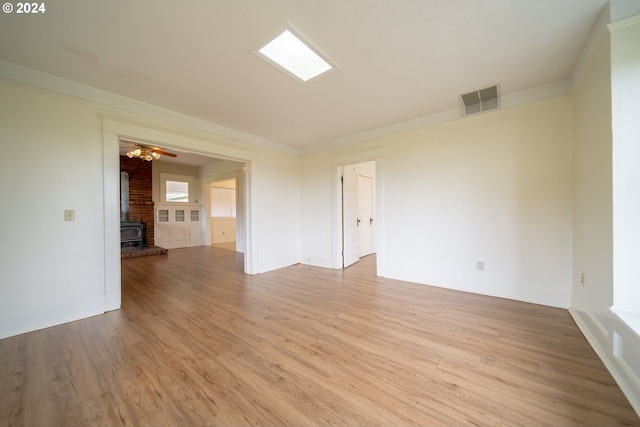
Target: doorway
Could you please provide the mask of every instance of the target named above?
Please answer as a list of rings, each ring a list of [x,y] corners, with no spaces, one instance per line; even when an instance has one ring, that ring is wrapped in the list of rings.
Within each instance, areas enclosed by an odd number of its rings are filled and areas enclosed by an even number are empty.
[[[210,182],[206,184],[207,218],[209,229],[209,235],[207,241],[211,246],[234,251],[238,251],[237,241],[238,229],[240,225],[237,219],[238,205],[238,191],[237,178],[235,177],[219,179]]]
[[[359,261],[360,258],[376,252],[375,230],[376,224],[375,177],[376,165],[375,161],[346,165],[342,169],[341,186],[342,200],[342,267],[345,268]]]
[[[103,169],[105,228],[104,262],[105,276],[105,311],[119,309],[121,304],[120,228],[120,193],[119,189],[120,173],[120,156],[119,147],[121,139],[147,145],[151,144],[198,154],[230,160],[242,163],[243,167],[240,174],[245,189],[243,202],[246,228],[243,236],[244,252],[244,271],[248,274],[256,274],[258,271],[256,251],[256,237],[253,232],[257,227],[257,219],[252,213],[252,207],[256,204],[257,184],[254,175],[254,167],[258,154],[244,149],[220,144],[214,141],[197,138],[164,129],[134,124],[103,117],[102,122],[103,148]]]

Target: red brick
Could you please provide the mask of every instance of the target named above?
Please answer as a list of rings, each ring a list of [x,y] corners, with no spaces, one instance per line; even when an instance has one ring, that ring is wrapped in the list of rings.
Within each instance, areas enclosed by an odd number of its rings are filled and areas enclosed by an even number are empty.
[[[136,158],[131,159],[126,156],[120,156],[120,170],[128,172],[129,176],[129,220],[136,221],[140,221],[145,224],[147,242],[149,246],[154,246],[154,203],[152,197],[152,163]]]

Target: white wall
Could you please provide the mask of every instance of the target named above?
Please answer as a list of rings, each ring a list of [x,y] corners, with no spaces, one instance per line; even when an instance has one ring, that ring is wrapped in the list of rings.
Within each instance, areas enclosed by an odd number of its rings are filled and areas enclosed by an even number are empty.
[[[211,240],[212,244],[233,242],[236,241],[236,218],[210,218],[209,221],[211,229]]]
[[[300,225],[301,235],[301,254],[300,258],[303,263],[332,269],[333,264],[332,243],[333,224],[332,215],[332,165],[329,153],[319,153],[314,155],[303,156],[301,160],[300,197],[300,205],[301,221]]]
[[[560,97],[528,105],[507,109],[405,134],[396,140],[385,157],[386,220],[384,225],[387,244],[387,274],[399,278],[487,294],[564,307],[569,306],[571,233],[570,176],[570,106],[568,97]],[[477,271],[477,261],[484,261],[484,271]]]
[[[0,338],[103,312],[105,307],[104,278],[104,250],[102,148],[101,121],[95,110],[78,101],[0,78],[0,141],[2,152],[0,159],[0,178],[3,183],[0,193],[0,208],[2,212],[0,224]],[[75,221],[65,223],[63,213],[65,209],[75,209]]]
[[[638,164],[640,157],[640,14],[611,26],[611,104],[613,150],[614,252],[616,256],[614,260],[614,275],[615,279],[614,304],[617,309],[636,312],[637,333],[640,333],[640,274],[639,264],[640,244],[640,168]]]
[[[612,282],[613,278],[612,265],[613,256],[612,239],[612,153],[610,85],[609,37],[602,39],[582,71],[574,82],[572,94],[573,142],[573,238],[572,306],[576,309],[591,311],[599,316],[606,315],[613,302]],[[584,274],[585,282],[584,287],[580,282],[580,273]]]
[[[260,177],[257,184],[258,198],[257,226],[260,231],[261,244],[258,255],[261,267],[260,272],[268,271],[300,262],[300,183],[299,179],[300,169],[300,163],[298,157],[291,155],[264,150],[259,153],[259,168],[258,173]],[[262,171],[265,166],[270,168],[268,175]]]
[[[621,271],[614,271],[615,264],[629,259],[629,255],[636,258],[630,261],[632,279],[637,269],[637,247],[626,239],[635,235],[635,245],[638,241],[638,213],[627,219],[624,214],[640,199],[637,192],[640,182],[632,177],[638,177],[636,164],[624,166],[627,160],[637,164],[638,154],[638,107],[614,108],[611,103],[631,98],[639,83],[637,42],[640,38],[640,24],[636,23],[634,27],[623,27],[622,32],[612,31],[611,39],[606,30],[588,54],[583,66],[575,79],[571,95],[573,124],[573,269],[571,313],[583,333],[616,380],[636,411],[640,413],[640,336],[634,332],[611,310],[620,288],[630,278]],[[612,58],[612,45],[633,54],[626,58],[636,57],[635,75],[627,74],[632,70],[624,60]],[[628,293],[622,288],[623,304],[637,304],[637,280],[631,282],[632,290]],[[620,192],[614,181],[631,177],[630,193],[623,190],[628,183],[623,183]],[[623,129],[632,129],[635,125],[636,130],[630,140]],[[616,123],[622,125],[622,134],[615,132]],[[614,232],[615,227],[620,227],[621,236]],[[580,273],[584,273],[584,284],[580,283]],[[615,147],[617,143],[623,144],[622,151]]]
[[[252,245],[249,271],[254,273],[275,269],[297,262],[299,258],[299,206],[298,159],[294,156],[203,131],[97,104],[71,96],[0,78],[0,138],[3,154],[0,158],[0,176],[6,184],[2,190],[2,221],[0,227],[0,338],[96,314],[119,307],[118,201],[117,132],[124,134],[207,154],[249,160],[252,208],[257,216],[250,220]],[[75,222],[64,222],[64,209],[75,209]],[[74,85],[80,93],[86,89]]]
[[[497,111],[373,140],[358,147],[361,151],[383,149],[384,161],[378,165],[383,173],[377,177],[384,219],[378,222],[384,242],[383,265],[387,277],[564,307],[569,307],[571,266],[570,121],[570,102],[567,95],[532,104]],[[312,154],[303,158],[302,166],[302,262],[328,266],[332,248],[326,232],[332,224],[330,191],[333,159],[357,148]],[[485,271],[476,270],[476,261],[485,261]]]

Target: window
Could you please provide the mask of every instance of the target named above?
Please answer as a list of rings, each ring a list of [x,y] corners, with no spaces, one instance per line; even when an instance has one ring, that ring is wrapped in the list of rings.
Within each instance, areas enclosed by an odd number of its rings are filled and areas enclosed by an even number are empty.
[[[196,191],[198,186],[196,178],[194,176],[159,172],[159,202],[180,203],[197,203],[198,196]]]
[[[189,182],[176,181],[166,180],[166,202],[180,202],[189,203]]]
[[[235,188],[225,188],[211,187],[211,218],[225,218],[236,217],[236,192]]]

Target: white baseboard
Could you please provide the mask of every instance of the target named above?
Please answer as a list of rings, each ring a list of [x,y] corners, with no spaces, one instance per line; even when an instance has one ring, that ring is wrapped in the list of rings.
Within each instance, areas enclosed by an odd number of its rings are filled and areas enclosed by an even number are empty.
[[[12,316],[0,318],[0,339],[57,325],[101,314],[105,312],[105,296],[101,296],[85,299],[54,306],[46,307]]]
[[[608,336],[602,336],[601,331],[592,331],[589,325],[590,323],[596,326],[601,325],[607,330],[616,331],[615,322],[618,320],[611,316],[612,325],[602,325],[601,321],[595,318],[586,312],[573,310],[570,307],[569,312],[573,318],[576,324],[598,356],[602,361],[628,400],[635,411],[640,417],[640,381],[637,380],[640,373],[640,366],[636,360],[627,360],[623,357],[615,356],[613,350],[609,351],[609,344],[610,338]],[[605,338],[608,342],[602,342]],[[599,334],[602,338],[598,339]],[[584,319],[585,315],[588,319]]]

